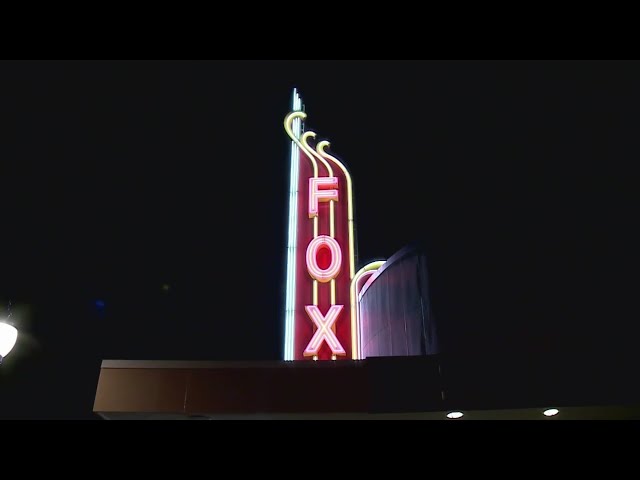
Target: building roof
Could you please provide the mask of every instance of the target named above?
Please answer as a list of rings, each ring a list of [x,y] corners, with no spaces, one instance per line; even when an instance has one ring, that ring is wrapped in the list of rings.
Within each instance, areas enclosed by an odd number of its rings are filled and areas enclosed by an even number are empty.
[[[553,355],[523,355],[519,356],[487,356],[470,358],[435,356],[411,357],[382,357],[356,361],[237,362],[129,361],[105,360],[102,365],[93,410],[105,419],[148,419],[289,418],[446,419],[445,414],[453,410],[465,412],[464,419],[545,419],[541,411],[556,407],[560,412],[555,418],[640,418],[640,396],[632,374],[634,362],[622,363],[624,359],[590,359]]]

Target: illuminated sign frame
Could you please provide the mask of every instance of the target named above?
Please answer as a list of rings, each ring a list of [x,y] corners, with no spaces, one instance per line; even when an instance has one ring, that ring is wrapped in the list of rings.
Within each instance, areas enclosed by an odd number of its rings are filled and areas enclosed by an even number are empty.
[[[361,280],[375,272],[383,262],[373,262],[355,272],[355,251],[353,189],[350,173],[340,160],[326,151],[331,144],[324,139],[312,147],[308,141],[317,137],[314,131],[304,131],[303,121],[307,118],[299,93],[294,88],[291,112],[284,119],[284,128],[291,142],[289,202],[286,275],[284,360],[321,359],[362,358],[361,327],[357,305],[357,295],[362,286]],[[319,259],[324,255],[324,265]],[[348,267],[342,264],[348,260]]]

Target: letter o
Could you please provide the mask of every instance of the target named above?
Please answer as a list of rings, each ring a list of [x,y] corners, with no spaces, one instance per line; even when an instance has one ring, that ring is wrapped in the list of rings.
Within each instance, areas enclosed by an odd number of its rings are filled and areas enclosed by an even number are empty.
[[[307,269],[312,278],[322,283],[328,282],[336,277],[340,272],[342,261],[342,255],[340,247],[338,243],[333,237],[322,235],[313,239],[307,247],[306,256]],[[330,264],[326,269],[322,269],[318,266],[317,259],[318,251],[322,248],[329,248],[331,255],[331,260]]]

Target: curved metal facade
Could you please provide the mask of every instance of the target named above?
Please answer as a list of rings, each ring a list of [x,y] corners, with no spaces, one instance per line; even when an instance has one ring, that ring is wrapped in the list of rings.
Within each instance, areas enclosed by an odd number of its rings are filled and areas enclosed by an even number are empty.
[[[416,243],[403,248],[391,257],[387,261],[363,288],[359,295],[358,302],[362,328],[362,351],[363,357],[430,355],[440,353],[437,328],[431,307],[427,269],[426,253],[420,244]]]

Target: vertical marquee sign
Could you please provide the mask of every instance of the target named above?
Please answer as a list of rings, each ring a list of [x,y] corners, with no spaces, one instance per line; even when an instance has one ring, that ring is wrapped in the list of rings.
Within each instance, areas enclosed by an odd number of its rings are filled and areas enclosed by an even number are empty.
[[[291,154],[286,281],[284,360],[332,360],[356,358],[356,321],[350,293],[351,282],[355,274],[355,247],[352,185],[349,173],[342,163],[325,150],[330,146],[328,141],[315,142],[316,133],[304,130],[302,123],[306,118],[300,97],[294,89],[292,111],[285,117],[284,128],[292,141]]]

